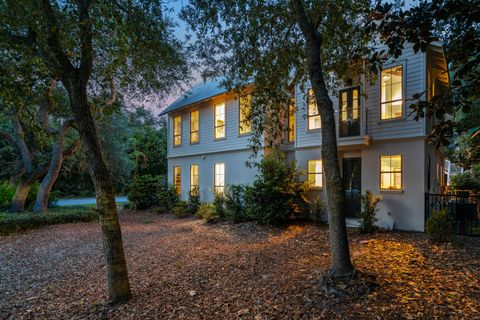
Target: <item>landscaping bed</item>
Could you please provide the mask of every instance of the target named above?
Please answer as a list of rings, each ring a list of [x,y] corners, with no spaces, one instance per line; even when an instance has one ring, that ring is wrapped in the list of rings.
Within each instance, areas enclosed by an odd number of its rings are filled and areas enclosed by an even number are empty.
[[[358,236],[355,230],[350,230],[351,252],[354,264],[361,273],[374,279],[376,285],[371,292],[353,297],[336,296],[322,290],[318,280],[330,261],[327,226],[319,227],[308,225],[294,225],[284,228],[263,227],[253,223],[230,224],[226,223],[207,224],[195,218],[177,219],[170,214],[158,215],[145,212],[122,212],[120,216],[131,283],[134,297],[126,305],[106,306],[106,272],[101,249],[100,228],[97,223],[83,223],[52,226],[0,238],[0,314],[2,318],[11,319],[212,319],[438,319],[479,318],[480,292],[480,239],[468,239],[462,248],[450,245],[432,245],[421,233],[383,232],[364,237]]]

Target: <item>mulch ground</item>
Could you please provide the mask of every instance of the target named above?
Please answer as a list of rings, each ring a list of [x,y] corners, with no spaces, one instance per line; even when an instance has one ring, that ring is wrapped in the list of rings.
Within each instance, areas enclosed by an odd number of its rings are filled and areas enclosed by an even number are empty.
[[[386,232],[367,237],[358,236],[354,230],[350,231],[352,261],[362,275],[374,279],[375,285],[372,291],[353,296],[341,296],[328,293],[319,280],[330,259],[327,228],[308,225],[296,225],[285,228],[262,227],[251,223],[232,225],[226,223],[206,224],[194,218],[176,219],[170,215],[156,215],[144,212],[122,212],[121,221],[128,266],[134,298],[126,304],[118,306],[106,306],[106,272],[102,256],[99,226],[95,223],[83,223],[52,226],[15,235],[0,237],[0,319],[447,319],[480,319],[480,239],[466,239],[463,246],[435,245],[426,240],[423,234],[416,233]]]

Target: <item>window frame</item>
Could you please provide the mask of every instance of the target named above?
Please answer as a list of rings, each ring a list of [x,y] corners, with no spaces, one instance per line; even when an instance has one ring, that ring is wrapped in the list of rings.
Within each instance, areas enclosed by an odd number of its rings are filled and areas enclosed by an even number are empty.
[[[226,167],[224,162],[215,162],[214,165],[214,195],[218,194],[224,194],[225,192],[225,185],[226,179],[225,181],[226,173]],[[222,165],[223,167],[223,185],[217,185],[217,173],[216,168],[217,170],[217,165]],[[223,191],[220,193],[217,190],[217,188],[223,188]]]
[[[181,174],[182,169],[180,165],[177,165],[173,166],[173,183],[174,189],[177,194],[177,195],[181,195],[181,186],[182,182],[181,181],[182,179]],[[178,186],[177,187],[176,173],[176,169],[178,169],[180,171],[178,172],[180,177]],[[178,191],[177,189],[178,187]]]
[[[295,99],[294,97],[289,99],[288,111],[287,120],[287,143],[295,143],[296,135],[296,108]],[[293,134],[293,138],[291,138],[292,133]]]
[[[214,125],[214,141],[222,140],[226,139],[226,103],[224,102],[220,102],[222,103],[218,103],[214,104],[213,109],[214,107],[214,115],[213,119]],[[217,116],[216,112],[217,106],[221,106],[219,105],[223,105],[224,107],[223,119],[224,123],[222,126],[217,126],[216,124]],[[216,129],[222,127],[224,128],[224,135],[221,137],[217,137],[217,133]]]
[[[199,191],[199,168],[198,164],[191,164],[190,167],[190,194],[193,195],[198,195]],[[196,185],[194,185],[192,184],[194,175],[196,178]],[[196,174],[195,176],[193,173],[193,168],[196,167]]]
[[[182,145],[183,141],[182,133],[183,129],[183,121],[181,113],[172,117],[173,119],[173,145],[174,147],[178,147]],[[178,119],[176,118],[180,118],[179,127],[180,127],[179,134],[177,134],[175,133],[176,129],[175,119]],[[180,141],[177,145],[176,141],[176,137],[180,137]]]
[[[307,160],[307,182],[308,184],[310,180],[309,179],[310,175],[314,175],[316,179],[317,175],[320,175],[320,186],[315,186],[309,185],[309,188],[312,189],[320,190],[323,189],[323,160],[321,159],[311,159]],[[319,172],[310,172],[309,169],[310,166],[308,165],[313,161],[320,161],[321,165],[320,164],[321,171]]]
[[[403,171],[404,173],[403,164],[403,155],[401,154],[383,154],[379,156],[379,190],[382,192],[403,192],[404,188],[404,178]],[[382,174],[385,173],[389,174],[396,173],[400,173],[400,178],[401,182],[400,187],[399,189],[395,188],[382,188]],[[393,157],[395,156],[399,156],[400,158],[400,172],[391,171],[382,171],[382,157]]]
[[[320,131],[321,129],[321,118],[317,105],[317,114],[311,115],[310,112],[310,103],[311,99],[315,99],[314,93],[312,88],[309,88],[307,91],[307,131],[310,132]],[[310,128],[310,118],[313,118],[318,116],[320,120],[320,127],[316,128]],[[314,100],[315,105],[316,105],[316,101]],[[311,94],[309,93],[312,92]]]
[[[190,113],[190,144],[198,144],[200,136],[199,137],[200,125],[200,114],[198,109],[196,110],[192,110]],[[197,129],[196,131],[192,131],[192,115],[193,113],[197,113]],[[193,141],[192,143],[192,134],[193,134],[196,133],[197,135],[197,141]]]
[[[239,97],[238,108],[238,114],[239,118],[238,127],[238,134],[239,136],[243,136],[252,134],[252,124],[251,119],[243,120],[241,120],[242,110],[242,105],[241,100],[247,97],[250,97],[250,107],[249,105],[250,111],[250,115],[252,111],[252,104],[251,99],[252,101],[252,96],[251,94],[247,94]],[[242,133],[241,130],[242,123],[248,123],[249,127],[249,131]]]
[[[379,71],[379,98],[380,96],[379,103],[379,121],[381,122],[396,121],[405,119],[405,114],[406,114],[405,110],[406,84],[406,79],[405,74],[406,70],[404,62],[388,64],[383,69]],[[382,102],[382,73],[386,70],[395,68],[400,66],[402,69],[402,79],[401,83],[402,87],[402,99],[388,101]],[[402,113],[400,117],[384,118],[382,116],[382,106],[385,104],[391,103],[401,101],[401,109]]]

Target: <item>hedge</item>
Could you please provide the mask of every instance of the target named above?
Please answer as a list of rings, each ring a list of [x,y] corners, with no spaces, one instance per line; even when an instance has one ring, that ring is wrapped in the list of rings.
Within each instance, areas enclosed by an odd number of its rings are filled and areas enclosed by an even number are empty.
[[[6,235],[40,227],[57,224],[77,222],[88,222],[97,219],[97,215],[92,208],[84,207],[70,207],[68,208],[64,207],[62,208],[54,208],[45,213],[36,213],[30,212],[18,213],[0,212],[0,235]]]

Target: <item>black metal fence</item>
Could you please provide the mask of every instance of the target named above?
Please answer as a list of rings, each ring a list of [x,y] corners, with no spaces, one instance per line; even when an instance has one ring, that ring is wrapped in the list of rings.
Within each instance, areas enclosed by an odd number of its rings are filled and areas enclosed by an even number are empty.
[[[426,193],[425,198],[425,221],[432,215],[434,211],[438,211],[446,208],[448,212],[456,221],[456,231],[458,235],[475,236],[480,236],[480,195],[471,195],[467,193],[451,194],[432,194]]]

